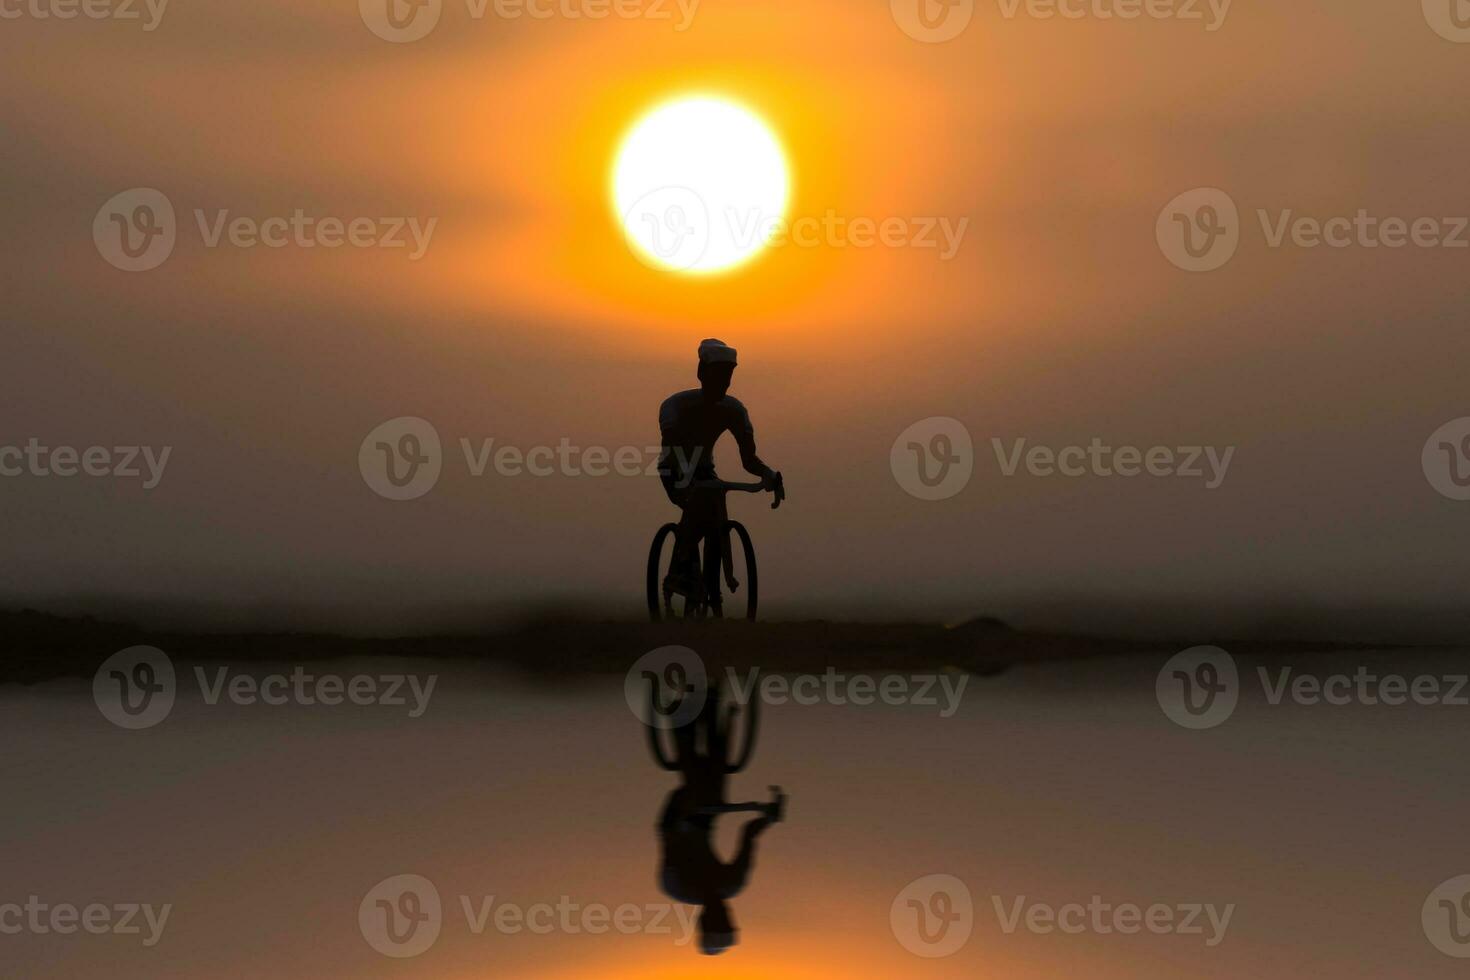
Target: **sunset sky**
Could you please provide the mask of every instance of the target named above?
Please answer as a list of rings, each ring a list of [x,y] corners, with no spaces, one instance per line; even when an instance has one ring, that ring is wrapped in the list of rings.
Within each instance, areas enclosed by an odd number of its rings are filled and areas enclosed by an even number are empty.
[[[1450,977],[1470,960],[1470,870],[1464,859],[1465,638],[1470,635],[1470,183],[1470,0],[0,0],[0,501],[4,514],[0,760],[0,974],[399,980],[1124,980]],[[695,396],[697,357],[728,364],[757,443],[742,459],[777,495],[730,493],[760,562],[735,552],[721,600],[664,531],[680,515],[657,475],[662,420],[681,451],[709,418],[743,434],[740,408]],[[672,929],[489,926],[491,904],[517,915],[573,903],[592,913],[684,916]],[[141,906],[178,914],[144,940],[118,920]],[[751,481],[732,438],[715,448],[721,478]],[[1214,942],[1170,917],[1208,909]]]
[[[1467,248],[1272,247],[1257,213],[1445,220],[1467,213],[1470,47],[1437,35],[1417,3],[1233,4],[1223,22],[1039,18],[984,2],[955,40],[926,44],[907,35],[884,0],[707,0],[666,20],[477,17],[455,0],[422,40],[393,44],[373,34],[355,2],[173,0],[152,31],[136,21],[20,18],[0,24],[0,87],[4,426],[0,445],[172,447],[157,487],[126,479],[5,477],[8,549],[0,590],[11,602],[109,599],[173,610],[192,603],[327,622],[349,609],[360,627],[580,597],[637,614],[647,540],[674,513],[653,478],[471,474],[459,445],[641,447],[658,444],[658,403],[693,382],[696,343],[717,336],[741,351],[733,392],[750,408],[762,456],[786,475],[790,501],[775,514],[756,497],[731,500],[756,536],[771,616],[828,610],[946,615],[1017,610],[1048,597],[1447,607],[1470,569],[1465,505],[1434,492],[1419,461],[1431,432],[1470,411],[1464,382]],[[784,244],[721,277],[690,277],[644,266],[625,242],[608,191],[618,141],[651,106],[688,93],[713,93],[741,103],[769,124],[791,163],[790,217],[896,220],[965,229],[950,259],[936,248]],[[1236,447],[1227,480],[1211,491],[1193,479],[1003,476],[990,442],[1083,446],[1096,436],[1113,445]],[[314,216],[435,219],[427,249],[208,247],[194,215],[264,218]],[[443,474],[429,494],[402,503],[374,495],[356,464],[359,445],[378,424],[406,415],[428,419],[443,440]],[[974,479],[949,500],[916,500],[889,472],[889,447],[908,426],[936,415],[961,420],[975,441]],[[1179,193],[1222,188],[1240,208],[1240,250],[1222,269],[1190,274],[1170,263],[1154,236],[1161,210]],[[178,214],[176,249],[157,269],[129,274],[103,261],[91,233],[100,207],[131,187],[160,190]],[[730,444],[721,447],[722,474],[740,473]]]

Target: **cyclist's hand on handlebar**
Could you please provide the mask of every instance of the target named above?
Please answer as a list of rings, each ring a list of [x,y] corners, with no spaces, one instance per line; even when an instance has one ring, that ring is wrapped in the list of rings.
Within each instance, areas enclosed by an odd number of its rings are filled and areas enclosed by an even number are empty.
[[[777,509],[785,498],[784,480],[781,473],[774,472],[766,478],[769,490],[774,493],[774,499],[772,505],[772,509]]]

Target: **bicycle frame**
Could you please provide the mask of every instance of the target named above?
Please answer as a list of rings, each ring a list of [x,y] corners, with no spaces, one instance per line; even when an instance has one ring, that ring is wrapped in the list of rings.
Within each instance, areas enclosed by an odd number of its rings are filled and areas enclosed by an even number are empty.
[[[721,618],[723,606],[718,579],[721,570],[732,592],[738,588],[734,578],[735,549],[730,540],[722,535],[738,535],[740,548],[745,557],[746,577],[746,619],[754,619],[758,600],[758,578],[753,545],[749,534],[740,522],[726,519],[722,534],[713,539],[705,539],[719,549],[720,557],[715,571],[710,569],[708,549],[701,568],[707,599],[700,601],[704,608],[696,607],[696,618],[703,618],[705,607]],[[666,579],[660,579],[662,549],[666,540],[677,533],[677,525],[668,523],[658,530],[650,550],[647,577],[647,598],[650,615],[654,622],[674,615],[672,607],[672,592],[661,588]],[[765,481],[739,482],[719,480],[698,480],[687,486],[698,489],[755,493],[766,489]],[[784,484],[778,473],[774,480],[772,509],[778,508],[785,497]]]
[[[744,482],[735,482],[715,479],[717,480],[698,480],[690,484],[692,488],[755,493],[763,491],[766,487],[764,481]],[[776,478],[773,492],[775,497],[770,508],[777,509],[785,498],[783,478],[778,474]]]

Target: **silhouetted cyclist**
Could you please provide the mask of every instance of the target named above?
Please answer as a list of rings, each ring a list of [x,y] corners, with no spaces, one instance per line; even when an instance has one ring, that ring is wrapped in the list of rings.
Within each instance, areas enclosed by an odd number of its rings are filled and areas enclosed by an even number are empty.
[[[775,492],[781,475],[765,464],[756,453],[753,425],[742,402],[727,394],[737,362],[737,351],[716,339],[706,339],[699,344],[697,376],[701,387],[673,394],[660,406],[659,421],[663,449],[659,463],[660,476],[669,499],[683,511],[678,528],[674,557],[667,581],[673,591],[686,596],[701,594],[703,587],[698,574],[698,542],[722,531],[726,517],[724,491],[692,486],[695,481],[719,479],[715,470],[713,449],[720,436],[729,431],[737,442],[745,471],[761,478],[765,490]]]

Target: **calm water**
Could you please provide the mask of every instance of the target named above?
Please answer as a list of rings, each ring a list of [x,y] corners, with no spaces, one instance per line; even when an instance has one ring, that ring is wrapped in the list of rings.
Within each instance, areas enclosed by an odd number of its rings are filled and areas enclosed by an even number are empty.
[[[172,906],[155,945],[142,912],[137,935],[0,934],[7,976],[359,978],[757,977],[1447,977],[1464,975],[1465,963],[1439,953],[1426,936],[1420,909],[1437,884],[1470,871],[1465,835],[1470,707],[1269,706],[1252,678],[1233,717],[1217,729],[1190,732],[1169,722],[1154,699],[1155,662],[1074,664],[972,680],[953,718],[929,706],[770,705],[750,770],[732,778],[731,799],[763,799],[777,782],[790,794],[787,819],[762,835],[747,888],[731,902],[741,944],[722,957],[702,957],[687,940],[691,913],[659,892],[657,818],[676,777],[653,767],[617,677],[559,693],[457,664],[366,662],[312,666],[313,672],[440,675],[427,711],[415,720],[405,707],[206,705],[186,671],[179,702],[163,724],[133,733],[108,724],[80,682],[0,690],[7,820],[0,850],[0,902]],[[1004,929],[1012,910],[1094,901],[1110,904],[1233,907],[1218,944],[1202,912],[1203,934]],[[393,959],[374,950],[359,925],[359,906],[380,881],[405,873],[430,880],[442,901],[439,937],[419,956]],[[962,880],[974,903],[970,937],[951,957],[923,959],[905,949],[889,912],[909,883],[935,873]],[[1397,664],[1399,673],[1457,673],[1462,657],[1443,655]],[[502,904],[535,918],[542,931],[495,927]],[[717,838],[729,856],[743,817],[724,817]],[[1353,663],[1320,658],[1299,663],[1318,674]],[[596,917],[622,908],[624,934]]]

